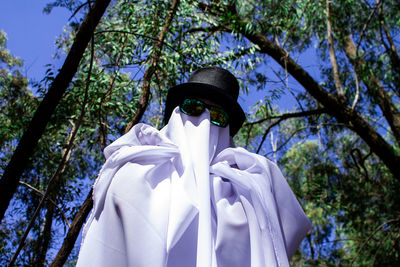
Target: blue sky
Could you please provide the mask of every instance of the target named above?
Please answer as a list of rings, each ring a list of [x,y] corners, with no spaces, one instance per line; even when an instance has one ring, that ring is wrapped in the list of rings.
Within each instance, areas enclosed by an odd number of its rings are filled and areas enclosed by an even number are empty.
[[[63,30],[63,26],[67,23],[71,14],[66,9],[60,8],[56,8],[49,14],[44,14],[43,9],[50,0],[1,0],[0,9],[0,28],[6,32],[8,37],[7,46],[12,54],[24,60],[26,74],[28,78],[38,81],[44,77],[45,71],[44,65],[51,63],[59,66],[63,63],[63,59],[59,60],[53,60],[52,56],[56,51],[54,45],[57,36],[61,34]]]
[[[31,81],[39,81],[45,76],[46,64],[52,64],[59,68],[62,64],[65,58],[57,59],[52,58],[56,51],[54,43],[57,37],[63,32],[63,28],[68,22],[71,13],[64,8],[56,8],[49,14],[44,14],[43,10],[46,4],[51,2],[51,0],[1,0],[0,9],[0,29],[4,30],[7,34],[8,38],[7,46],[13,55],[17,56],[24,61],[25,74]],[[248,96],[242,96],[239,101],[243,108],[247,111],[247,107],[254,104],[258,100],[266,95],[266,91],[258,92],[254,92]],[[282,109],[288,110],[292,108],[295,103],[294,99],[288,94],[272,104],[279,106]],[[302,55],[303,60],[307,61],[306,66],[315,66],[313,60],[317,57],[310,51]],[[290,78],[289,85],[292,88],[299,88],[299,85]],[[315,68],[306,68],[312,76],[316,77]],[[276,63],[271,64],[276,65]]]

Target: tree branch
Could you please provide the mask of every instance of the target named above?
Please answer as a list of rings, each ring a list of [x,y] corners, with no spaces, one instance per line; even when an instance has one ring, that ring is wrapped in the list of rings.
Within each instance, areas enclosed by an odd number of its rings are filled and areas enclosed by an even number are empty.
[[[357,43],[357,49],[358,49],[361,43],[363,37],[372,18],[374,14],[377,9],[381,9],[381,7],[382,1],[378,0],[376,4],[370,14],[368,18],[367,19],[366,24],[365,22],[361,32],[359,39]]]
[[[380,26],[383,30],[388,41],[390,47],[388,47],[382,37],[382,42],[386,49],[388,54],[390,55],[392,71],[393,71],[395,86],[396,84],[397,88],[396,92],[399,97],[400,95],[400,58],[397,52],[397,50],[392,37],[388,28],[386,24],[384,15],[382,11],[382,5],[379,5]]]
[[[54,194],[55,185],[58,184],[64,171],[71,154],[75,139],[86,112],[86,105],[88,101],[88,94],[90,83],[90,79],[92,71],[94,55],[94,40],[95,39],[91,38],[91,58],[88,73],[84,97],[78,121],[73,125],[71,132],[69,136],[68,144],[66,149],[64,149],[62,158],[58,166],[56,171],[51,178],[48,183],[48,185],[44,194],[27,226],[22,238],[16,251],[8,266],[14,266],[14,263],[23,247],[26,239],[45,201],[50,195],[50,194]],[[94,36],[92,33],[92,37]]]
[[[169,28],[170,24],[177,9],[179,4],[179,0],[174,0],[174,2],[172,3],[170,12],[165,21],[163,29],[157,42],[152,55],[152,63],[150,67],[145,72],[143,84],[143,88],[147,88],[147,96],[145,96],[145,92],[143,92],[144,95],[140,101],[142,105],[139,106],[139,109],[133,118],[127,126],[124,132],[128,132],[134,125],[138,123],[143,115],[145,110],[147,106],[149,90],[150,79],[155,70],[161,51],[164,42],[165,36]],[[88,195],[84,203],[78,212],[75,216],[70,228],[65,238],[62,246],[57,255],[53,261],[50,265],[50,267],[62,267],[66,261],[73,248],[75,243],[83,224],[91,210],[93,205],[93,200],[92,198],[93,188]],[[145,81],[148,79],[149,81]]]
[[[344,50],[350,62],[354,67],[360,78],[366,86],[369,95],[375,99],[388,123],[398,144],[400,144],[400,113],[391,99],[388,95],[383,86],[378,79],[370,69],[367,63],[360,55],[351,37],[347,34],[345,41]]]
[[[271,129],[275,126],[279,124],[279,123],[285,119],[281,118],[280,119],[268,126],[268,127],[265,131],[261,141],[257,149],[256,153],[258,154],[266,138],[266,137]]]
[[[365,239],[362,245],[357,252],[352,261],[350,265],[351,266],[353,266],[353,264],[356,259],[360,253],[361,251],[372,237],[380,230],[383,229],[384,226],[390,224],[388,223],[399,222],[400,220],[400,218],[396,218],[387,221],[383,223],[374,230],[366,240]]]
[[[244,124],[244,126],[258,124],[265,122],[266,120],[277,119],[281,119],[283,120],[296,117],[302,117],[306,116],[317,115],[321,114],[326,113],[326,109],[324,108],[320,108],[322,109],[311,110],[299,112],[291,113],[286,113],[281,115],[271,116],[252,122],[248,122]]]
[[[75,215],[66,237],[63,242],[62,246],[53,261],[50,265],[50,267],[62,267],[65,263],[73,248],[80,231],[89,213],[93,206],[92,194],[92,190],[91,190],[83,204]]]
[[[2,177],[0,181],[0,221],[3,219],[5,212],[9,205],[10,201],[15,193],[22,173],[26,167],[33,152],[59,102],[76,72],[85,50],[97,25],[111,0],[96,0],[94,7],[90,11],[82,23],[78,31],[73,44],[61,69],[49,89],[43,100],[36,111],[28,127],[25,131],[10,161],[5,169]]]
[[[70,224],[65,214],[60,207],[58,207],[57,203],[53,200],[50,198],[47,199],[58,209],[58,210],[62,216],[68,227],[70,227]],[[20,181],[19,184],[23,185],[34,191],[36,193],[41,196],[45,196],[43,195],[45,194],[36,188],[27,183]]]
[[[260,46],[260,52],[270,56],[293,76],[303,87],[307,92],[326,108],[326,112],[355,132],[368,144],[371,149],[384,163],[395,177],[400,180],[400,156],[395,153],[392,147],[359,113],[343,103],[340,99],[325,90],[300,66],[290,57],[289,57],[284,49],[276,45],[261,33],[247,31],[242,26],[239,30],[244,37],[254,44]],[[224,31],[231,32],[233,31],[231,26],[226,26]]]
[[[138,123],[143,116],[148,104],[150,94],[150,90],[151,78],[155,71],[159,60],[164,43],[165,38],[175,14],[179,4],[180,0],[174,0],[171,5],[169,13],[166,18],[163,24],[164,25],[162,30],[157,41],[155,42],[155,46],[152,53],[152,58],[150,62],[150,66],[146,70],[143,77],[142,93],[142,97],[140,101],[139,100],[139,105],[137,110],[134,116],[131,120],[127,125],[125,132],[126,133],[136,124]]]
[[[339,74],[339,70],[335,54],[334,45],[332,34],[332,27],[330,19],[330,9],[329,4],[330,0],[326,0],[326,11],[327,15],[326,19],[327,25],[327,36],[329,47],[329,53],[330,59],[332,66],[334,81],[337,92],[340,99],[343,100],[345,99],[344,91],[341,83]]]

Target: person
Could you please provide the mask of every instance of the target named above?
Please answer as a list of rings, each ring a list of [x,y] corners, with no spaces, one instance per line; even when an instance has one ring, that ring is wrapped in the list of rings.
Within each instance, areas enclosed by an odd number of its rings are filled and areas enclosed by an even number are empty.
[[[245,114],[238,103],[239,85],[236,78],[227,70],[217,67],[205,67],[194,72],[187,83],[179,84],[168,91],[166,102],[164,120],[166,124],[160,131],[146,124],[137,124],[126,134],[115,141],[104,150],[106,161],[94,185],[93,199],[94,203],[92,212],[85,226],[77,266],[192,267],[242,267],[289,266],[289,260],[311,227],[310,223],[278,167],[266,158],[235,146],[232,139],[244,122]]]

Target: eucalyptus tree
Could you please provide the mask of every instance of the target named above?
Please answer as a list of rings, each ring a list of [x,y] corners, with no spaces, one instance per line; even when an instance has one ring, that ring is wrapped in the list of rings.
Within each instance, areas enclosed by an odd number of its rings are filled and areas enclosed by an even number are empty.
[[[101,150],[133,124],[139,120],[161,127],[164,100],[167,88],[184,81],[194,69],[207,65],[221,65],[234,71],[239,76],[245,92],[261,94],[260,100],[249,112],[249,120],[234,141],[279,162],[283,167],[289,181],[315,226],[293,261],[294,265],[338,265],[342,263],[369,264],[373,262],[397,262],[399,238],[395,234],[399,226],[399,208],[390,201],[398,194],[399,161],[398,148],[399,137],[398,118],[398,41],[395,37],[399,27],[396,15],[400,9],[390,1],[373,3],[344,0],[334,2],[294,1],[178,1],[174,12],[170,1],[114,1],[94,33],[93,41],[81,61],[79,69],[49,124],[29,167],[24,173],[21,181],[43,192],[63,157],[66,159],[50,197],[57,206],[47,203],[34,227],[26,250],[18,260],[22,264],[50,262],[59,246],[59,240],[65,235],[62,230],[79,229],[90,208],[90,195],[71,227],[67,227],[63,215],[70,221],[89,190],[91,183],[102,163]],[[14,200],[13,211],[18,208],[25,216],[15,217],[10,211],[5,219],[9,225],[0,237],[6,242],[7,258],[16,246],[26,221],[32,216],[32,209],[40,200],[21,186]],[[78,14],[85,14],[89,9],[88,3],[73,1],[56,1],[48,6],[65,6]],[[78,26],[73,22],[58,42],[60,51],[68,51]],[[282,94],[292,95],[295,106],[292,111],[284,113],[272,105],[278,100]],[[314,50],[318,58],[311,76],[301,59]],[[39,85],[39,99],[43,97],[57,70],[49,69],[48,75]],[[62,252],[69,255],[76,237],[76,231],[67,235]],[[70,258],[71,265],[76,258],[76,247]],[[143,117],[138,116],[145,107],[149,103]],[[31,118],[27,115],[17,119],[27,121]],[[32,102],[33,109],[38,102],[34,96]],[[359,202],[367,212],[360,213]],[[317,143],[303,140],[318,139]],[[16,235],[12,231],[13,226],[18,230]]]
[[[363,139],[373,152],[379,157],[396,179],[400,179],[400,172],[397,167],[400,161],[397,149],[400,140],[398,127],[400,113],[396,105],[398,98],[397,69],[398,56],[395,37],[399,26],[395,14],[399,13],[398,7],[393,1],[372,3],[355,1],[318,2],[310,1],[288,1],[279,4],[275,1],[228,1],[208,4],[200,2],[198,6],[209,18],[209,23],[198,30],[227,32],[235,35],[236,39],[256,47],[258,53],[274,59],[281,67],[283,71],[297,80],[304,90],[301,94],[314,98],[307,103],[303,101],[302,105],[323,106],[327,114],[350,129]],[[321,75],[324,80],[320,82],[318,77],[314,78],[296,61],[297,57],[313,44],[321,63]],[[236,43],[228,43],[228,49],[236,48]],[[379,117],[382,121],[377,125],[376,121]],[[266,74],[263,69],[260,74]],[[369,116],[364,116],[367,111]]]
[[[203,34],[180,35],[194,25],[199,25],[203,22],[194,14],[195,7],[188,1],[176,1],[176,16],[172,16],[170,1],[139,2],[117,1],[108,11],[106,15],[93,34],[92,41],[81,60],[79,70],[60,102],[44,134],[41,139],[29,166],[22,175],[21,182],[36,192],[48,191],[48,202],[40,211],[38,220],[32,219],[33,229],[26,242],[27,244],[20,257],[17,252],[13,259],[19,264],[42,265],[51,260],[54,255],[48,253],[49,249],[57,247],[64,228],[77,209],[77,205],[89,191],[91,182],[84,179],[95,177],[102,162],[101,150],[124,131],[128,123],[143,106],[140,106],[146,92],[150,87],[150,110],[143,120],[160,124],[164,97],[168,87],[182,79],[195,68],[203,65],[224,63],[219,48],[219,43],[214,40],[206,44]],[[22,237],[27,222],[32,218],[34,210],[42,196],[30,195],[24,187],[20,187],[4,222],[6,231],[3,240],[8,248],[3,260],[5,264],[20,242],[21,248],[25,242]],[[73,23],[58,41],[59,50],[68,53],[76,34],[77,24]],[[46,76],[37,86],[38,98],[42,99],[55,78],[57,70],[50,68]],[[89,5],[72,4],[70,7],[85,13],[90,9]],[[65,1],[57,1],[52,6],[63,5]],[[152,69],[152,75],[145,77],[148,69]],[[15,235],[11,229],[18,230]],[[29,228],[24,234],[29,234]],[[168,20],[170,25],[165,27]]]
[[[395,1],[362,2],[358,1],[288,1],[278,3],[274,1],[221,1],[208,3],[199,2],[198,7],[208,19],[208,23],[195,31],[225,33],[224,40],[233,40],[237,42],[227,42],[227,49],[235,49],[238,43],[247,46],[254,46],[257,51],[254,56],[263,57],[269,66],[255,65],[249,73],[248,81],[254,81],[268,90],[273,81],[282,81],[281,92],[294,96],[295,108],[286,114],[265,107],[265,100],[253,122],[248,123],[242,133],[242,139],[262,153],[272,152],[276,153],[289,148],[288,154],[300,164],[293,164],[300,169],[287,172],[289,181],[299,179],[294,173],[304,176],[302,181],[309,181],[310,175],[319,188],[334,191],[331,196],[336,202],[333,210],[329,199],[317,200],[312,198],[303,205],[317,208],[307,209],[311,218],[315,217],[317,223],[313,233],[330,242],[327,230],[317,229],[321,225],[330,225],[330,230],[338,231],[335,237],[352,240],[348,242],[338,242],[339,246],[330,246],[330,252],[315,253],[317,248],[310,247],[311,259],[316,255],[326,256],[331,263],[357,265],[385,263],[389,265],[399,262],[398,244],[399,216],[398,197],[400,175],[399,134],[399,76],[398,35],[399,23],[397,16],[399,8]],[[272,140],[269,146],[266,141],[267,134],[273,138],[271,130],[289,118],[298,118],[288,126],[286,137],[280,130],[279,142]],[[321,147],[330,146],[329,153],[318,152],[310,145],[298,144],[290,151],[290,145],[310,137],[320,139]],[[302,63],[301,56],[312,51],[317,55],[316,67],[308,69],[314,74],[309,75],[306,63]],[[310,171],[319,169],[317,160],[329,165],[322,165],[325,173],[315,175]],[[322,241],[311,237],[310,241],[322,248]],[[314,211],[325,204],[324,212],[317,215]],[[305,184],[298,192],[309,190]],[[301,160],[316,155],[313,160]],[[300,120],[302,115],[307,116],[307,120]],[[321,181],[332,181],[328,185]],[[271,63],[271,59],[279,64]]]

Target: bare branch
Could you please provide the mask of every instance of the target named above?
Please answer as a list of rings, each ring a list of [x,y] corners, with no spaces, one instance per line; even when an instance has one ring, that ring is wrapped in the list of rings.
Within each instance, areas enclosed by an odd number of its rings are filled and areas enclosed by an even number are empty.
[[[79,11],[81,9],[85,6],[88,5],[90,5],[92,1],[90,0],[88,0],[88,1],[82,4],[76,8],[74,12],[70,17],[68,20],[71,20]]]
[[[265,131],[261,141],[257,149],[256,153],[258,154],[270,130],[284,120],[291,118],[308,116],[313,115],[325,113],[326,109],[319,109],[315,110],[311,110],[302,112],[292,113],[288,113],[276,116],[272,116],[253,122],[246,123],[244,126],[258,124],[270,119],[278,119],[277,121],[269,125],[267,129]]]
[[[75,139],[86,112],[86,107],[88,100],[88,94],[93,64],[94,56],[94,36],[92,33],[91,44],[91,58],[88,73],[85,90],[84,97],[78,121],[73,126],[71,131],[66,149],[64,149],[62,158],[58,166],[56,171],[51,178],[48,183],[46,190],[33,215],[21,239],[18,247],[13,257],[8,265],[9,267],[13,266],[18,256],[24,245],[26,239],[45,201],[53,191],[61,178],[71,154]]]
[[[366,158],[362,156],[361,150],[357,148],[353,148],[350,152],[351,157],[359,173],[363,175],[368,181],[369,179],[369,177],[368,172],[364,164],[364,162]],[[364,173],[361,172],[360,165],[363,169]],[[360,181],[361,183],[361,179],[360,177]],[[357,159],[358,156],[358,161]]]
[[[357,252],[352,261],[350,264],[350,266],[353,266],[353,264],[356,259],[362,250],[369,241],[379,230],[383,229],[384,226],[394,222],[399,222],[400,220],[400,218],[396,218],[387,221],[383,223],[374,230],[366,240],[365,238],[365,240]]]
[[[73,248],[80,231],[93,205],[92,194],[92,189],[88,195],[86,199],[82,205],[79,210],[75,215],[66,237],[63,242],[62,246],[53,261],[50,265],[50,267],[62,267],[65,263]]]
[[[256,153],[258,154],[266,138],[266,137],[271,129],[275,126],[279,124],[279,123],[285,119],[281,118],[280,119],[268,126],[268,128],[266,129],[261,141],[257,149]]]
[[[185,32],[184,33],[184,34],[188,33],[192,33],[203,32],[210,33],[215,32],[219,30],[222,30],[222,26],[212,26],[210,27],[204,27],[192,28],[188,30]]]
[[[272,69],[272,70],[275,75],[286,88],[292,96],[296,101],[299,107],[303,112],[304,110],[303,106],[298,98],[293,91],[288,85],[288,77],[286,69],[285,72],[286,80],[284,81],[280,76],[278,72]]]
[[[364,59],[359,53],[351,37],[348,35],[345,39],[344,50],[349,60],[354,67],[357,73],[365,85],[370,96],[372,96],[375,100],[379,106],[390,127],[395,138],[398,144],[400,144],[400,112],[397,108],[379,80],[374,74],[373,72],[366,73],[366,70],[369,69],[367,62]]]
[[[280,119],[284,120],[286,119],[298,117],[302,117],[321,114],[326,113],[326,109],[324,108],[320,108],[322,109],[311,110],[299,112],[291,113],[287,113],[279,115],[271,116],[252,122],[248,122],[244,124],[244,126],[258,124],[265,122],[267,120],[276,119]]]
[[[141,100],[139,101],[139,105],[135,115],[127,125],[126,130],[125,128],[125,133],[129,131],[133,126],[139,122],[143,115],[148,104],[150,94],[150,90],[151,78],[155,71],[160,57],[161,51],[163,47],[165,38],[175,14],[179,4],[180,0],[174,0],[171,5],[169,13],[165,20],[163,24],[164,25],[158,39],[155,44],[151,57],[150,66],[146,70],[143,77],[142,96]]]
[[[336,126],[343,126],[343,127],[347,126],[341,123],[320,123],[319,125],[315,126],[310,126],[304,127],[297,129],[291,133],[287,139],[278,147],[277,146],[276,151],[278,151],[284,147],[290,140],[293,136],[299,132],[300,132],[307,129],[316,128],[317,130],[321,128],[321,126],[325,125]],[[270,152],[266,154],[270,154],[272,152]]]
[[[374,153],[380,158],[389,169],[396,179],[400,180],[400,156],[395,153],[392,147],[361,115],[361,114],[344,103],[336,96],[331,94],[323,88],[300,66],[290,57],[287,55],[285,50],[276,45],[263,34],[255,31],[247,31],[243,28],[239,30],[241,34],[254,44],[260,48],[260,52],[270,56],[285,69],[302,85],[305,90],[328,110],[325,112],[335,117],[340,122],[345,124],[349,128],[359,135],[369,146]],[[230,25],[224,27],[225,31],[230,32],[234,31]],[[399,139],[400,141],[400,129],[399,132]]]
[[[373,16],[376,11],[376,10],[381,8],[382,1],[380,0],[378,0],[376,4],[370,14],[366,22],[364,23],[363,28],[360,35],[359,39],[357,43],[357,48],[358,50],[361,43],[362,39],[371,20]]]
[[[78,31],[69,53],[60,71],[54,80],[43,100],[36,111],[28,127],[25,131],[10,161],[5,169],[2,177],[0,181],[0,222],[3,218],[6,210],[16,190],[22,173],[26,167],[33,152],[59,102],[76,72],[93,32],[109,4],[111,0],[96,0],[94,7],[90,11],[82,23]]]
[[[353,103],[351,109],[354,110],[357,104],[360,94],[359,82],[357,73],[356,72],[355,70],[354,73],[356,85],[356,92]]]
[[[335,54],[334,45],[332,34],[332,27],[330,19],[330,11],[329,4],[330,0],[326,0],[326,10],[327,16],[326,20],[327,24],[327,36],[329,47],[329,51],[330,59],[332,66],[333,74],[335,85],[338,95],[341,100],[344,100],[345,97],[343,88],[340,79],[339,70]]]
[[[64,220],[68,226],[69,228],[70,226],[70,224],[65,214],[62,210],[57,204],[55,201],[50,198],[47,199],[58,209],[58,210],[62,216]],[[27,187],[37,193],[38,195],[43,196],[45,194],[36,188],[27,183],[20,181],[19,183]]]

